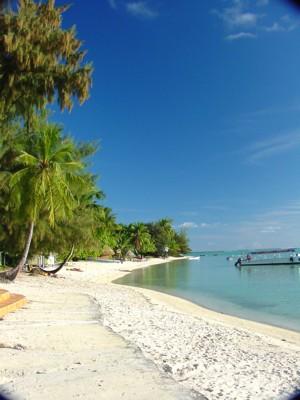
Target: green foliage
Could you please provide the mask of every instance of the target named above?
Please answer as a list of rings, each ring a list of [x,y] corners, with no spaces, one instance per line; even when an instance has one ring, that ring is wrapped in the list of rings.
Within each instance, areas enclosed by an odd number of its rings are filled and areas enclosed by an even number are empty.
[[[153,253],[155,252],[156,248],[149,231],[146,225],[142,223],[136,223],[134,224],[130,224],[128,227],[128,234],[130,242],[132,247],[135,251],[136,255],[138,255],[142,256],[146,254]]]
[[[158,221],[150,223],[147,225],[156,249],[155,255],[162,256],[166,255],[166,249],[168,249],[168,254],[173,256],[177,256],[181,254],[185,254],[190,251],[188,244],[188,237],[184,231],[176,232],[172,225],[172,220],[168,219],[162,219]]]
[[[34,130],[28,136],[20,126],[13,134],[13,128],[2,141],[0,148],[0,180],[2,184],[0,188],[0,219],[1,223],[0,236],[1,247],[13,254],[20,254],[26,240],[26,233],[23,228],[33,221],[35,225],[35,233],[32,244],[32,249],[44,253],[55,250],[57,252],[66,252],[74,243],[83,245],[87,243],[96,245],[96,239],[92,240],[92,236],[96,231],[97,215],[103,211],[97,210],[96,199],[102,197],[102,193],[95,187],[95,178],[85,170],[86,164],[82,155],[87,155],[86,151],[82,152],[82,147],[77,147],[71,139],[62,136],[61,128],[54,124],[48,124],[43,119],[34,123]]]
[[[168,219],[163,219],[158,221],[146,224],[142,223],[141,222],[127,225],[121,225],[116,232],[116,244],[114,248],[116,253],[119,253],[124,258],[129,251],[134,251],[136,255],[141,257],[146,255],[157,256],[166,256],[166,248],[168,248],[168,254],[174,256],[185,254],[190,251],[188,244],[188,238],[185,231],[176,232],[172,225],[172,221]]]
[[[120,225],[118,230],[116,233],[116,239],[115,254],[119,257],[125,258],[128,252],[129,251],[133,250],[133,246],[132,245],[130,236],[128,232],[128,227],[125,225]]]
[[[18,169],[11,174],[9,181],[11,190],[10,197],[10,204],[18,210],[25,220],[35,222],[39,216],[41,211],[46,212],[51,226],[54,226],[55,222],[61,220],[65,220],[71,216],[73,210],[76,206],[77,202],[74,192],[75,187],[83,187],[84,181],[81,172],[83,168],[83,164],[75,159],[74,154],[74,143],[69,139],[63,139],[61,135],[61,130],[57,125],[53,125],[42,123],[34,133],[26,141],[24,150],[21,150],[14,160],[13,164]]]
[[[172,221],[169,219],[162,219],[158,221],[148,224],[148,228],[155,244],[157,255],[162,256],[165,254],[165,249],[168,248],[169,250],[174,247],[174,237],[175,233],[172,225]]]
[[[116,221],[116,218],[111,209],[107,207],[100,207],[99,212],[99,218],[97,224],[95,235],[99,241],[99,245],[102,251],[106,246],[113,249],[117,247],[118,233],[120,228]]]
[[[175,233],[175,241],[177,245],[177,251],[178,255],[181,254],[186,254],[190,252],[191,250],[191,248],[189,246],[189,240],[186,231],[182,230],[180,231]]]
[[[3,117],[11,113],[22,116],[28,123],[34,109],[42,109],[49,103],[53,102],[56,97],[61,109],[71,110],[74,98],[78,98],[81,104],[88,98],[91,81],[92,65],[84,63],[85,52],[81,50],[82,44],[76,37],[75,28],[67,29],[62,29],[62,14],[67,10],[67,6],[55,7],[55,0],[48,0],[44,2],[36,2],[32,0],[20,0],[17,12],[10,11],[0,14],[0,83],[1,91],[0,112]]]

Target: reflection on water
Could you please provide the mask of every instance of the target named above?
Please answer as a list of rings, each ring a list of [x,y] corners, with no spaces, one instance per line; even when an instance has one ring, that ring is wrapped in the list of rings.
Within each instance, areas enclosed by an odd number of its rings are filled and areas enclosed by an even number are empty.
[[[136,273],[126,277],[128,278],[131,284],[140,286],[141,281],[145,286],[153,287],[156,286],[160,287],[162,283],[167,288],[176,288],[178,285],[178,281],[182,284],[189,281],[189,269],[187,260],[183,260],[179,265],[169,263],[165,264],[163,268],[146,268],[136,271]]]
[[[287,276],[290,280],[291,275],[295,279],[300,279],[300,270],[299,265],[291,266],[286,265],[278,266],[272,266],[249,266],[242,268],[236,268],[240,273],[241,277],[246,276],[246,279],[257,278],[260,280],[265,279],[269,279],[270,275],[272,275],[272,279],[275,279],[276,275],[281,278],[285,279]]]
[[[117,283],[148,288],[179,296],[215,310],[234,315],[300,331],[300,266],[247,266],[240,269],[234,267],[234,261],[226,261],[226,254],[201,257],[201,261],[183,260],[151,267],[135,271],[123,278],[119,279]]]

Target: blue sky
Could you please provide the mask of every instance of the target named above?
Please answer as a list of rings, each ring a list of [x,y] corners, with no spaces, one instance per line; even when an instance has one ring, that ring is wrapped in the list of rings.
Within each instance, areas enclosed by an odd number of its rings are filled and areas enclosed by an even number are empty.
[[[67,133],[71,133],[79,140],[100,140],[101,150],[93,160],[92,170],[101,176],[99,183],[106,194],[105,204],[112,207],[120,222],[148,221],[167,216],[172,218],[176,227],[185,227],[188,231],[193,249],[219,249],[296,246],[300,244],[300,187],[299,182],[300,162],[300,16],[280,0],[147,0],[90,0],[86,2],[74,0],[71,8],[64,16],[64,26],[76,24],[79,37],[84,40],[88,52],[87,59],[93,61],[95,69],[91,97],[82,107],[76,106],[71,114],[57,112],[53,118],[64,123]]]

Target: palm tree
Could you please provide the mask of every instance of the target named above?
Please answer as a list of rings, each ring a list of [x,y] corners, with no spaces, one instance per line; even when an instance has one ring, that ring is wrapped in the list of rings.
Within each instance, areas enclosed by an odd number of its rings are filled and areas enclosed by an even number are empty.
[[[117,232],[119,227],[116,221],[116,216],[112,212],[111,208],[107,207],[98,206],[99,210],[99,217],[97,221],[97,225],[96,234],[102,249],[106,246],[108,246],[112,248],[115,247],[117,239]]]
[[[148,224],[148,228],[155,244],[157,251],[158,256],[166,256],[166,247],[171,251],[174,246],[174,240],[175,232],[172,226],[172,220],[168,219],[169,218],[165,218],[160,220],[153,223]]]
[[[15,210],[28,226],[28,230],[26,242],[24,250],[20,260],[14,271],[15,277],[26,262],[31,243],[35,225],[42,213],[47,216],[49,224],[52,228],[59,221],[70,218],[77,204],[75,189],[78,189],[78,185],[83,185],[82,172],[84,165],[79,161],[75,159],[75,144],[69,139],[63,139],[61,135],[61,129],[56,125],[52,125],[43,123],[40,127],[39,131],[28,138],[26,150],[21,151],[15,160],[15,164],[19,169],[9,177],[10,195],[10,207]]]
[[[145,253],[154,251],[155,248],[151,238],[151,236],[145,224],[141,223],[130,224],[129,227],[130,236],[132,243],[133,243],[136,254],[139,255],[143,256]]]
[[[50,226],[47,219],[47,212],[43,211],[35,228],[35,236],[30,249],[34,249],[34,254],[54,252],[64,256],[69,250],[72,245],[75,249],[75,257],[86,255],[87,256],[96,255],[100,255],[101,247],[97,235],[97,229],[101,220],[102,214],[101,206],[97,202],[99,197],[101,198],[101,192],[95,187],[95,183],[91,178],[90,173],[82,172],[82,179],[84,182],[84,187],[80,181],[78,187],[72,187],[76,201],[76,207],[72,213],[72,217],[67,219],[57,221],[54,228]]]

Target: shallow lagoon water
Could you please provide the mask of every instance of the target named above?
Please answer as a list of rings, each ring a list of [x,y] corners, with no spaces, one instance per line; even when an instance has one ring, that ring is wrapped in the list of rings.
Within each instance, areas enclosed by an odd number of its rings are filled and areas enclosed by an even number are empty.
[[[249,266],[239,269],[234,266],[234,261],[226,261],[227,253],[222,253],[215,256],[210,254],[202,257],[200,261],[196,260],[182,260],[137,270],[115,282],[121,284],[146,288],[163,292],[190,300],[195,303],[219,312],[290,329],[300,331],[300,266]]]

